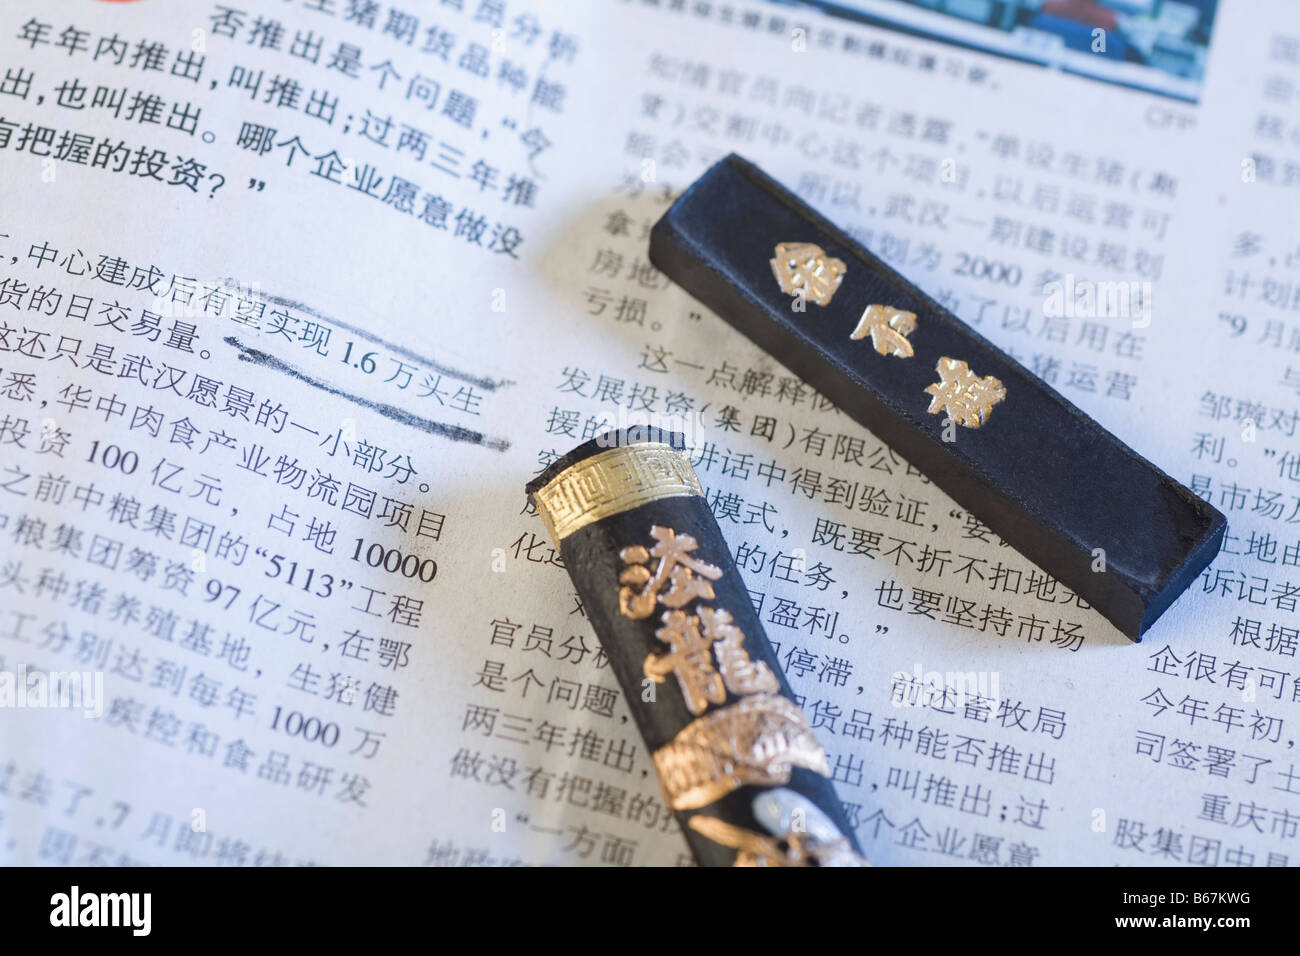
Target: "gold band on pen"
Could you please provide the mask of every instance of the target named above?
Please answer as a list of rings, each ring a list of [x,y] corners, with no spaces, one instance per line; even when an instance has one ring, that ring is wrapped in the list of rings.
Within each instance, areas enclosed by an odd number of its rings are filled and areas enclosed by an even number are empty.
[[[533,494],[537,509],[555,544],[589,524],[653,501],[673,497],[704,495],[687,454],[663,443],[638,443],[610,449],[568,467]]]

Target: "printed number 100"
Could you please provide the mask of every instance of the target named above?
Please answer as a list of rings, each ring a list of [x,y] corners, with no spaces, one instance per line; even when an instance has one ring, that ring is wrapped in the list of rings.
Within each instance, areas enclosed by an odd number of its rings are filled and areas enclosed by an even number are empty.
[[[114,444],[105,445],[101,451],[100,440],[94,440],[87,462],[98,463],[104,467],[118,470],[127,475],[133,474],[139,465],[139,455],[133,451],[124,451],[118,446]]]
[[[389,573],[399,573],[408,578],[417,578],[425,584],[435,579],[438,564],[431,558],[422,560],[417,554],[405,554],[397,549],[387,549],[378,543],[372,543],[365,551],[365,563],[374,568],[381,568]],[[352,560],[360,562],[365,539],[357,538]]]

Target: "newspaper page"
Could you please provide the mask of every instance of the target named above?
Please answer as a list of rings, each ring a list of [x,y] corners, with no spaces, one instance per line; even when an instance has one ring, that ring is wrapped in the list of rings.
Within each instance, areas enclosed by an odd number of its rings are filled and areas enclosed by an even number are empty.
[[[1079,3],[868,0],[811,6],[702,0],[536,2],[525,0],[8,1],[0,13],[0,860],[18,864],[676,865],[690,861],[621,693],[523,485],[552,460],[605,428],[645,421],[683,429],[712,509],[829,762],[865,854],[877,865],[1286,865],[1295,857],[1300,805],[1294,754],[1300,562],[1300,236],[1300,24],[1287,0]],[[647,260],[648,227],[707,165],[733,151],[757,162],[1137,450],[1229,515],[1224,551],[1137,646],[936,489],[922,474],[661,275]],[[1078,461],[1080,483],[1108,463]]]

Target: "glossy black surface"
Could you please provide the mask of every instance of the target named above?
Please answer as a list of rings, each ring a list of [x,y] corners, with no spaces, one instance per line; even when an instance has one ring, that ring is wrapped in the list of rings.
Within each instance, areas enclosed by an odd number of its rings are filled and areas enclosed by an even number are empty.
[[[1222,514],[1118,440],[1071,403],[752,164],[733,154],[712,167],[675,202],[651,231],[650,258],[658,268],[887,443],[1012,546],[1091,604],[1128,636],[1136,641],[1217,554],[1227,524]],[[1008,392],[980,429],[957,427],[954,442],[943,442],[944,415],[928,413],[926,386],[939,380],[934,365],[943,356],[966,361],[975,375],[999,377]],[[780,290],[769,265],[776,242],[813,241],[848,265],[844,281],[826,308],[809,302],[803,312],[792,310],[792,298]],[[849,339],[864,308],[875,302],[915,312],[919,323],[909,338],[915,353],[911,358],[879,355],[868,340]],[[1105,572],[1093,571],[1097,548],[1104,552]]]
[[[667,649],[654,637],[661,608],[648,618],[637,621],[620,614],[618,599],[621,549],[636,544],[653,546],[649,528],[657,524],[694,537],[699,545],[694,555],[722,570],[722,577],[713,583],[714,599],[698,602],[729,611],[745,636],[744,646],[752,661],[764,661],[777,677],[783,696],[794,698],[714,516],[702,496],[686,496],[659,500],[593,523],[569,535],[560,544],[560,554],[627,701],[649,751],[656,751],[696,717],[688,711],[674,678],[656,686],[653,701],[644,700],[644,665],[647,655]],[[700,865],[730,865],[735,853],[690,829],[686,822],[695,812],[718,817],[738,826],[762,832],[749,807],[759,788],[746,786],[703,808],[675,814]],[[857,845],[829,778],[795,767],[788,787],[812,801]],[[530,495],[565,468],[617,445],[614,441],[593,439],[570,452],[529,483],[526,489]],[[682,436],[670,433],[633,436],[635,440],[663,441],[681,449]],[[726,703],[710,708],[709,713],[738,699],[729,694]]]

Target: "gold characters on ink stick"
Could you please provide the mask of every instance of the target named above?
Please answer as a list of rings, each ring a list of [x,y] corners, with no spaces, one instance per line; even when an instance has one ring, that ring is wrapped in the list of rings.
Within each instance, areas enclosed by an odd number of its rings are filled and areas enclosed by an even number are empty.
[[[969,370],[967,362],[943,356],[935,366],[941,380],[923,389],[931,398],[928,413],[944,412],[954,423],[977,429],[987,421],[994,407],[1006,397],[1006,388],[998,378],[991,376],[978,377]],[[805,242],[778,243],[770,263],[781,290],[789,295],[806,297],[823,306],[827,305],[842,282],[847,269],[843,260],[828,257],[817,244]],[[883,356],[914,357],[914,348],[908,337],[917,329],[917,314],[892,305],[874,303],[867,305],[850,335],[851,340],[870,338],[875,351]]]
[[[620,550],[620,558],[626,566],[620,575],[619,605],[622,614],[638,620],[650,616],[657,601],[669,609],[661,615],[662,626],[655,631],[656,638],[670,648],[667,652],[647,656],[643,673],[658,684],[674,674],[690,713],[699,715],[711,704],[723,704],[729,691],[736,695],[779,691],[775,676],[764,662],[753,663],[743,645],[744,636],[727,610],[701,606],[694,615],[680,609],[696,598],[712,600],[715,594],[710,582],[721,577],[722,570],[691,555],[699,545],[691,535],[678,535],[673,529],[654,525],[650,533],[656,544],[649,549],[637,544]],[[654,571],[646,566],[654,561]]]
[[[928,412],[935,414],[943,411],[954,421],[963,426],[978,428],[987,421],[994,407],[1006,397],[1006,389],[998,378],[991,376],[978,377],[970,371],[966,362],[942,356],[935,367],[941,380],[928,386],[923,390],[932,397]]]
[[[782,291],[792,296],[805,298],[823,307],[829,304],[835,292],[839,288],[846,270],[846,264],[838,258],[830,257],[816,244],[807,242],[788,242],[776,244],[774,258],[769,260],[774,275]]]
[[[652,546],[633,544],[620,549],[619,608],[625,618],[648,619],[659,605],[664,608],[654,637],[667,648],[647,655],[642,672],[657,685],[674,676],[688,712],[698,717],[652,755],[668,802],[676,810],[699,808],[746,784],[773,786],[787,782],[795,765],[829,777],[827,758],[800,709],[781,694],[777,676],[765,662],[753,660],[744,646],[746,637],[729,610],[701,604],[688,608],[692,601],[713,601],[715,594],[712,583],[722,578],[722,569],[695,556],[698,541],[669,527],[651,525]],[[740,699],[727,704],[729,694]]]
[[[850,336],[851,340],[860,340],[870,335],[873,347],[881,355],[893,355],[905,358],[913,356],[913,348],[907,337],[916,329],[916,316],[913,312],[902,310],[890,305],[872,304],[867,306]]]
[[[655,525],[650,532],[656,543],[648,551],[644,546],[634,545],[620,550],[620,557],[626,566],[620,575],[619,607],[622,615],[635,619],[644,619],[653,612],[657,601],[672,609],[682,608],[694,598],[713,599],[714,595],[710,581],[718,580],[722,574],[720,569],[691,555],[698,545],[693,537],[685,534],[678,536],[673,529]],[[655,559],[653,572],[645,565]],[[665,584],[669,585],[668,592],[659,594]]]

